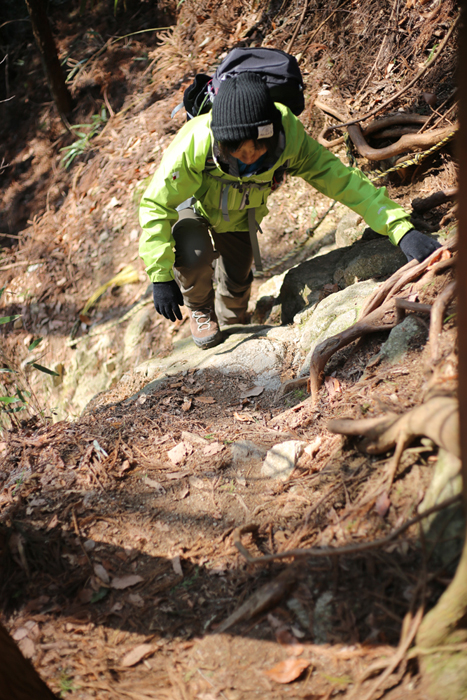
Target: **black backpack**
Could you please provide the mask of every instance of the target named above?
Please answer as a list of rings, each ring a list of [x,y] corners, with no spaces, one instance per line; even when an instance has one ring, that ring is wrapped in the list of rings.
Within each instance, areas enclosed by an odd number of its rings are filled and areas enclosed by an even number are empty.
[[[173,110],[172,117],[184,106],[188,119],[209,112],[222,81],[234,77],[243,72],[248,71],[256,73],[263,77],[270,91],[271,96],[275,102],[279,102],[287,106],[297,117],[304,109],[303,80],[298,63],[295,57],[279,49],[261,48],[235,48],[223,60],[212,77],[201,73],[196,75],[193,83],[185,90],[182,103]]]

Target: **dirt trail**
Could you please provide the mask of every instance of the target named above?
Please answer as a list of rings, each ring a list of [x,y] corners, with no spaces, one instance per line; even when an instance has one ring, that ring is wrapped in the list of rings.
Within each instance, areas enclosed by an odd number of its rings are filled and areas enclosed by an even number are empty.
[[[359,453],[357,442],[327,432],[329,418],[359,418],[412,409],[430,385],[428,350],[415,345],[400,365],[365,368],[386,337],[378,334],[336,354],[317,405],[289,411],[307,397],[300,391],[281,398],[269,390],[252,396],[250,378],[207,371],[179,372],[149,395],[128,401],[114,389],[113,401],[56,424],[37,417],[4,434],[1,449],[0,535],[2,620],[50,687],[67,698],[195,699],[310,698],[350,697],[356,681],[373,662],[391,658],[399,642],[404,618],[408,626],[420,605],[433,606],[452,576],[452,565],[441,564],[433,547],[421,547],[416,525],[401,540],[366,554],[275,563],[253,569],[233,545],[235,528],[256,525],[241,541],[256,556],[302,547],[336,546],[382,537],[414,515],[431,479],[437,451],[423,443],[405,451],[391,492],[368,498],[381,483],[391,454],[373,457]],[[60,167],[61,148],[71,142],[49,104],[35,105],[47,99],[37,61],[32,57],[28,88],[18,80],[19,105],[31,99],[29,120],[18,121],[17,138],[6,140],[9,168],[2,174],[3,248],[1,279],[7,290],[1,315],[23,314],[20,322],[4,326],[3,351],[18,365],[26,359],[28,343],[44,335],[42,364],[66,363],[75,351],[66,343],[78,317],[80,338],[92,325],[121,317],[143,294],[148,283],[137,255],[137,203],[143,187],[182,120],[168,120],[194,70],[209,70],[215,56],[241,41],[287,48],[303,8],[268,10],[231,2],[230,7],[183,3],[179,22],[161,50],[151,33],[108,47],[103,64],[94,58],[115,27],[99,6],[82,21],[71,22],[65,8],[55,10],[58,42],[71,70],[77,57],[91,60],[72,82],[78,101],[75,123],[87,122],[108,102],[114,113],[84,156],[67,172]],[[393,70],[407,82],[412,72],[402,64],[388,68],[401,36],[377,36],[372,22],[379,4],[367,1],[361,10],[312,7],[294,41],[293,52],[302,53],[309,103],[302,120],[314,136],[324,127],[324,116],[312,107],[315,94],[341,105],[391,95]],[[266,264],[273,264],[301,241],[330,203],[301,183],[291,182],[274,196],[262,243]],[[404,203],[454,184],[455,168],[448,150],[434,159],[387,182],[391,195]],[[450,2],[422,12],[409,4],[397,22],[417,39],[398,48],[409,67],[425,58],[434,32],[445,32],[454,13]],[[267,449],[290,439],[307,443],[290,479],[282,482],[262,476],[261,467]],[[382,686],[388,699],[427,697],[415,664],[405,657]],[[153,321],[148,346],[139,349],[135,364],[154,354],[168,355],[174,339],[188,335],[186,314],[181,323]],[[447,391],[456,390],[455,321],[452,309],[441,338],[437,376]],[[87,318],[78,316],[92,292],[130,262],[139,274],[138,283],[109,291]],[[177,7],[161,5],[157,23],[152,8],[116,20],[120,34],[170,24]],[[423,84],[426,90],[437,89],[440,103],[452,92],[452,49]],[[417,221],[429,232],[454,215],[445,204]],[[450,271],[421,292],[419,301],[430,304],[451,279]],[[411,91],[394,108],[429,111],[419,94]],[[332,231],[342,211],[332,212],[316,236]],[[219,633],[231,614],[246,604],[241,620]],[[19,119],[18,107],[10,108],[2,135]],[[351,34],[363,36],[364,53],[349,40]],[[343,16],[353,25],[343,34]],[[361,88],[370,71],[374,79]],[[365,679],[362,694],[372,686]]]

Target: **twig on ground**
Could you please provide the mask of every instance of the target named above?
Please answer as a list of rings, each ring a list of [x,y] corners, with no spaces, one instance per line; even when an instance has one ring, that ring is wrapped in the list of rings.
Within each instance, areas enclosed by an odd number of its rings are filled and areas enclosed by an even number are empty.
[[[302,57],[301,55],[300,60],[305,54],[312,41],[322,28],[334,15],[336,13],[345,5],[350,1],[348,0],[342,0],[344,1],[324,19],[312,33],[309,37],[305,46],[302,52]]]
[[[372,67],[367,76],[362,86],[355,97],[355,101],[359,97],[365,88],[371,78],[377,67],[381,55],[386,45],[386,41],[389,33],[391,30],[394,31],[392,27],[391,28],[391,23],[396,12],[399,4],[399,0],[394,0],[390,16],[385,27],[384,33],[378,53]]]
[[[24,265],[31,265],[35,264],[44,263],[45,262],[44,258],[39,260],[32,260],[18,261],[14,263],[9,264],[5,266],[0,267],[0,271],[4,271],[18,267]]]
[[[421,126],[420,133],[426,130],[429,124],[433,121],[436,116],[436,112],[433,112],[422,127]],[[455,95],[457,91],[457,86],[454,89],[445,101],[439,106],[438,111],[440,111],[451,99]],[[450,113],[455,105],[453,105],[446,114]],[[436,125],[442,120],[436,120]],[[443,117],[444,119],[444,114]]]
[[[371,542],[358,543],[334,548],[330,547],[302,549],[298,548],[274,554],[266,555],[259,557],[252,557],[248,551],[241,542],[241,538],[244,533],[258,530],[258,525],[253,523],[247,524],[246,526],[236,529],[233,534],[233,542],[235,546],[249,564],[263,564],[282,559],[291,558],[314,557],[345,556],[350,554],[354,554],[379,548],[391,542],[413,525],[432,514],[461,501],[462,497],[460,494],[448,499],[424,511],[394,530],[394,531],[385,537]]]
[[[360,693],[361,685],[372,672],[377,669],[371,666],[365,671],[361,678],[357,681],[353,690],[348,699],[352,700],[357,697],[361,700],[372,700],[375,694],[403,660],[406,655],[411,644],[414,639],[422,620],[424,608],[420,607],[414,617],[409,612],[404,620],[399,646],[395,653],[391,658],[387,660],[387,666],[384,672],[375,681],[371,686],[368,692],[362,697]]]
[[[391,104],[414,85],[429,69],[431,69],[443,51],[459,21],[460,17],[460,12],[452,23],[452,24],[441,43],[429,62],[424,66],[410,82],[385,102],[364,115],[348,122],[329,127],[330,130],[352,125],[365,120],[377,114]]]
[[[286,49],[286,53],[291,53],[291,50],[297,36],[298,32],[302,25],[308,6],[309,0],[305,0],[303,10],[300,17],[293,34]]]

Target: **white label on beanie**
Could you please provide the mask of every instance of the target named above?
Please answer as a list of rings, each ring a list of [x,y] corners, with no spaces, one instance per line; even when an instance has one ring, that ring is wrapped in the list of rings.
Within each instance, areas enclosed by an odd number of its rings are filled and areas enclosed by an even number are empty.
[[[274,128],[272,123],[267,124],[262,126],[258,126],[258,139],[267,138],[269,138],[273,136],[274,132]]]

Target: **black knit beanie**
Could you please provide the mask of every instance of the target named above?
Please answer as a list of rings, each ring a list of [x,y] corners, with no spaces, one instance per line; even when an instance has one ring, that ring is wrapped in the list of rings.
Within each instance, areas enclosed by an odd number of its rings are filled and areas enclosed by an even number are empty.
[[[223,79],[213,103],[211,127],[215,140],[220,142],[267,138],[272,137],[281,121],[281,116],[274,104],[266,84],[258,74],[250,72],[244,72],[235,77]]]

